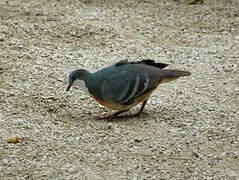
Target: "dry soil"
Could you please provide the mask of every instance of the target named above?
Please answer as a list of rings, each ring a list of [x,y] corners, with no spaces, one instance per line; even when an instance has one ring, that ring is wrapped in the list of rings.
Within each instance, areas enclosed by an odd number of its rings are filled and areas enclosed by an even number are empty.
[[[212,179],[239,180],[239,29],[239,0],[208,0],[201,4],[190,5],[182,1],[164,0],[107,0],[103,1],[85,0],[0,0],[0,180],[27,179],[87,179],[92,180],[97,179],[156,179]],[[152,96],[145,109],[146,115],[140,118],[123,118],[109,122],[97,119],[96,117],[112,113],[92,100],[76,87],[66,94],[67,76],[70,71],[77,68],[85,68],[91,71],[95,71],[124,59],[139,60],[146,58],[170,64],[169,68],[173,68],[190,71],[192,76],[160,86]],[[8,143],[10,137],[19,137],[20,143]],[[134,112],[140,107],[135,107],[130,113]]]

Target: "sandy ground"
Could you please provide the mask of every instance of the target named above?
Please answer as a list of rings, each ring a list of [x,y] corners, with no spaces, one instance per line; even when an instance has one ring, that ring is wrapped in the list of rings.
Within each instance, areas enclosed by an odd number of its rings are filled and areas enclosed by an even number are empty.
[[[203,4],[189,5],[181,1],[155,0],[99,1],[87,0],[83,1],[69,0],[0,0],[0,180],[27,179],[110,179],[208,179],[239,180],[239,62],[239,0],[208,0]],[[146,114],[141,118],[123,118],[109,122],[97,119],[96,117],[112,113],[92,100],[76,87],[66,94],[67,76],[70,71],[77,68],[85,68],[93,72],[126,58],[133,61],[147,58],[170,64],[170,68],[192,71],[192,76],[160,86],[152,96],[145,109]],[[8,138],[16,136],[20,138],[20,143],[7,143]],[[130,112],[134,112],[140,107],[136,107]]]

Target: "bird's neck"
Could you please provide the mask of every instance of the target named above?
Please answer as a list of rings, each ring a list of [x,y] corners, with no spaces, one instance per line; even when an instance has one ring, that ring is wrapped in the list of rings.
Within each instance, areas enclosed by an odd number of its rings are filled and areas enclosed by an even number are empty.
[[[76,79],[74,83],[74,85],[82,89],[86,94],[90,95],[89,90],[86,84],[86,83],[91,77],[92,73],[88,72],[90,73],[85,74],[85,76],[81,79]]]
[[[86,94],[90,94],[88,89],[84,80],[77,79],[76,81],[75,79],[74,85],[82,89]]]

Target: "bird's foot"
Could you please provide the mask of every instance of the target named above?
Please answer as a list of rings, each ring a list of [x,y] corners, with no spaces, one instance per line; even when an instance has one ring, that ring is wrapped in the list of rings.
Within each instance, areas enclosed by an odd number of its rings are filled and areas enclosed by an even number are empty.
[[[121,117],[144,117],[142,116],[147,115],[147,113],[143,112],[138,112],[138,113],[124,116]]]
[[[138,113],[130,115],[120,116],[119,115],[125,112],[129,111],[129,109],[125,110],[119,111],[109,116],[103,117],[98,118],[101,119],[102,119],[110,121],[114,118],[118,118],[133,117],[141,117],[145,114],[147,114],[143,112],[145,106],[147,102],[147,100],[145,100],[142,104],[140,109]]]
[[[119,111],[111,115],[103,117],[99,117],[99,119],[107,120],[110,121],[114,118],[118,118],[123,116],[118,116],[121,114],[128,111],[129,110],[122,110],[124,111]]]
[[[109,115],[109,116],[102,117],[98,117],[98,119],[103,120],[105,120],[110,121],[114,118],[118,116]]]
[[[99,117],[98,119],[110,121],[113,119],[119,118],[123,118],[138,117],[142,117],[148,113],[143,112],[139,112],[135,114],[123,115],[124,116],[115,115],[115,114],[103,117]]]

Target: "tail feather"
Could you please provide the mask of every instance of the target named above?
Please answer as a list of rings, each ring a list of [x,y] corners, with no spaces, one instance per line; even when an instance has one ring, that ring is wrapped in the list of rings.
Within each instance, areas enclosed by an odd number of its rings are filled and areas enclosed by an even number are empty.
[[[167,73],[169,77],[178,77],[189,76],[192,74],[190,72],[186,71],[176,70],[172,70],[168,69],[169,73]]]
[[[172,81],[178,79],[179,77],[190,76],[191,74],[190,72],[186,71],[176,70],[164,69],[163,72],[163,78],[162,83],[164,83]]]

